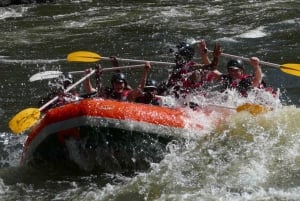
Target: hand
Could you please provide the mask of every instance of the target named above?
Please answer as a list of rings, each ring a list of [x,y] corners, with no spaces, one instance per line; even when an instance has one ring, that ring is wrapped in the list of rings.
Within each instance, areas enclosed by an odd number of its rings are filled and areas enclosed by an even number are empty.
[[[220,43],[216,43],[214,49],[213,56],[216,57],[220,57],[220,56],[222,53],[222,51]]]
[[[210,65],[209,70],[216,70],[218,63],[219,58],[222,52],[221,45],[218,43],[216,43],[214,49],[213,55],[213,59]]]
[[[260,62],[259,58],[255,57],[251,57],[250,60],[251,65],[255,67],[259,67],[259,60]]]
[[[118,67],[119,65],[119,64],[116,57],[114,56],[110,56],[111,61],[114,67]]]
[[[202,39],[201,41],[200,39],[199,46],[201,49],[205,49],[206,47],[206,43],[204,39]]]
[[[201,54],[207,54],[208,50],[206,46],[205,40],[201,40],[199,44],[200,55]]]
[[[147,71],[150,69],[151,69],[151,67],[150,62],[146,62],[145,65],[144,69]]]
[[[90,73],[92,69],[91,68],[87,68],[86,70],[85,68],[85,74],[89,74]]]

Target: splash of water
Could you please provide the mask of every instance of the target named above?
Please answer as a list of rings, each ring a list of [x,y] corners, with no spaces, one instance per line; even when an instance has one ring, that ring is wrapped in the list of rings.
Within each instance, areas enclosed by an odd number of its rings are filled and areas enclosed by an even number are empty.
[[[217,130],[209,136],[201,140],[190,142],[184,146],[184,151],[181,145],[172,144],[170,152],[161,163],[153,165],[151,173],[141,174],[125,185],[121,186],[106,186],[102,190],[111,192],[103,198],[119,199],[124,196],[130,195],[148,200],[164,200],[168,199],[177,200],[205,200],[209,199],[224,200],[259,200],[263,199],[270,200],[299,200],[299,194],[297,193],[299,182],[299,160],[300,152],[298,148],[299,146],[300,129],[295,119],[299,119],[300,115],[300,110],[292,107],[285,107],[285,108],[262,115],[258,116],[252,116],[246,113],[238,113],[221,129]],[[284,190],[281,186],[285,186]]]

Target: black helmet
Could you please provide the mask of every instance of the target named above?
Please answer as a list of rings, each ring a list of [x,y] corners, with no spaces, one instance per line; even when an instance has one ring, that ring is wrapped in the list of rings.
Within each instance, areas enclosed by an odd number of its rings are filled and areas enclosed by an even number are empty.
[[[125,75],[122,73],[115,73],[111,78],[111,84],[113,85],[114,82],[124,82],[125,84],[126,85],[127,85],[126,78],[125,80]]]
[[[73,77],[70,73],[66,72],[65,71],[62,75],[62,79],[63,83],[67,82],[71,84],[73,83]]]
[[[227,64],[227,68],[238,68],[243,70],[244,69],[243,64],[243,62],[241,60],[237,59],[238,60],[232,59],[234,60],[230,60]]]
[[[194,52],[194,47],[190,44],[189,43],[181,42],[180,44],[176,46],[178,49],[178,54],[185,58],[188,62],[189,61],[193,58],[194,54],[195,50]]]
[[[145,84],[144,89],[151,88],[157,89],[157,84],[155,80],[151,79],[147,79],[146,83]]]

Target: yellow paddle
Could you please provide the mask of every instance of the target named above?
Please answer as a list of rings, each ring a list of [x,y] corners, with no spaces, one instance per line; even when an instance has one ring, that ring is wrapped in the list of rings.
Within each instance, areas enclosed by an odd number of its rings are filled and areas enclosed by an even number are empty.
[[[231,109],[231,110],[235,110],[237,112],[244,112],[242,111],[248,112],[253,115],[256,115],[265,113],[272,110],[271,109],[271,108],[261,105],[257,104],[245,103],[236,107],[232,107],[223,105],[213,104],[209,104],[207,105],[217,107]]]
[[[36,122],[40,119],[40,109],[36,108],[28,108],[23,110],[13,117],[9,122],[9,126],[13,133],[18,134],[24,131],[28,128],[29,128]]]
[[[41,107],[39,108],[28,108],[21,111],[12,118],[9,122],[9,128],[11,129],[14,134],[19,134],[31,127],[40,119],[41,111],[47,107],[58,99],[58,96],[56,96]],[[64,92],[66,93],[78,85],[83,81],[95,73],[95,70],[92,70],[91,72],[66,89]]]
[[[245,103],[236,107],[233,107],[221,105],[215,104],[209,104],[209,106],[212,106],[234,110],[237,112],[244,112],[242,111],[248,112],[253,115],[256,115],[265,113],[272,110],[270,108],[262,105],[249,103]]]
[[[246,104],[243,104],[237,107],[236,110],[237,112],[246,111],[253,115],[255,115],[265,113],[271,110],[271,109],[267,107],[262,105],[256,104],[244,103]]]
[[[77,51],[69,54],[68,53],[67,60],[67,61],[72,62],[95,62],[101,60],[99,59],[108,60],[112,59],[109,57],[103,57],[96,53],[87,51]],[[170,65],[175,65],[175,63],[167,62],[155,61],[141,60],[131,59],[117,58],[117,60],[121,61],[130,62],[134,62],[141,63],[150,62],[151,64]]]
[[[291,63],[281,64],[281,65],[268,62],[260,61],[259,63],[263,65],[269,66],[271,67],[278,68],[283,72],[292,75],[300,77],[300,64]],[[238,59],[240,59],[249,62],[250,60],[251,59],[239,56],[231,55],[232,54],[221,53],[222,56]]]
[[[261,105],[257,104],[245,103],[241,105],[240,105],[237,107],[232,107],[220,105],[213,104],[209,104],[210,106],[214,106],[219,107],[226,108],[234,110],[236,110],[236,112],[241,112],[243,111],[248,112],[253,115],[257,115],[260,114],[265,113],[271,110],[271,108]]]
[[[67,59],[70,62],[96,62],[100,60],[101,58],[101,56],[96,53],[87,51],[78,51],[68,54]]]
[[[280,66],[280,69],[281,71],[286,73],[289,74],[293,75],[298,76],[300,77],[300,64],[296,64],[291,63],[287,64],[284,64]]]

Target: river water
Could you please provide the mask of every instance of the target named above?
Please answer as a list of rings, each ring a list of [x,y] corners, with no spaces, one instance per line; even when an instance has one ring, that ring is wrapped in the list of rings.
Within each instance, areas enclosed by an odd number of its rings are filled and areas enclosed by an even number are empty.
[[[278,68],[262,67],[267,84],[280,90],[280,105],[284,106],[265,115],[253,116],[242,113],[235,114],[223,127],[207,132],[205,138],[189,142],[183,147],[175,144],[169,147],[165,157],[160,163],[152,165],[151,170],[144,172],[137,172],[135,176],[86,174],[82,175],[63,174],[57,171],[49,172],[39,171],[18,166],[22,150],[22,146],[27,134],[17,135],[12,134],[8,127],[8,121],[21,110],[30,107],[37,107],[38,100],[48,92],[48,81],[29,82],[29,77],[38,72],[46,70],[78,71],[94,65],[89,63],[67,63],[66,58],[68,53],[79,50],[93,51],[105,57],[113,55],[124,58],[173,62],[173,55],[168,51],[182,41],[205,39],[211,50],[216,41],[220,42],[225,53],[246,57],[257,56],[262,60],[277,64],[300,63],[300,2],[289,0],[254,0],[226,1],[222,0],[206,1],[198,0],[181,1],[177,0],[103,1],[58,1],[54,4],[22,5],[0,8],[0,28],[1,32],[0,43],[0,101],[0,200],[211,200],[300,200],[300,128],[298,122],[300,118],[300,78],[281,72]],[[158,80],[166,78],[170,67],[154,65],[149,76]],[[136,86],[141,70],[132,70],[127,73],[131,84]],[[228,58],[221,57],[220,70],[225,71],[224,66]],[[101,66],[111,67],[110,63],[101,60]],[[201,62],[197,55],[194,60]],[[277,100],[271,104],[279,104]]]

